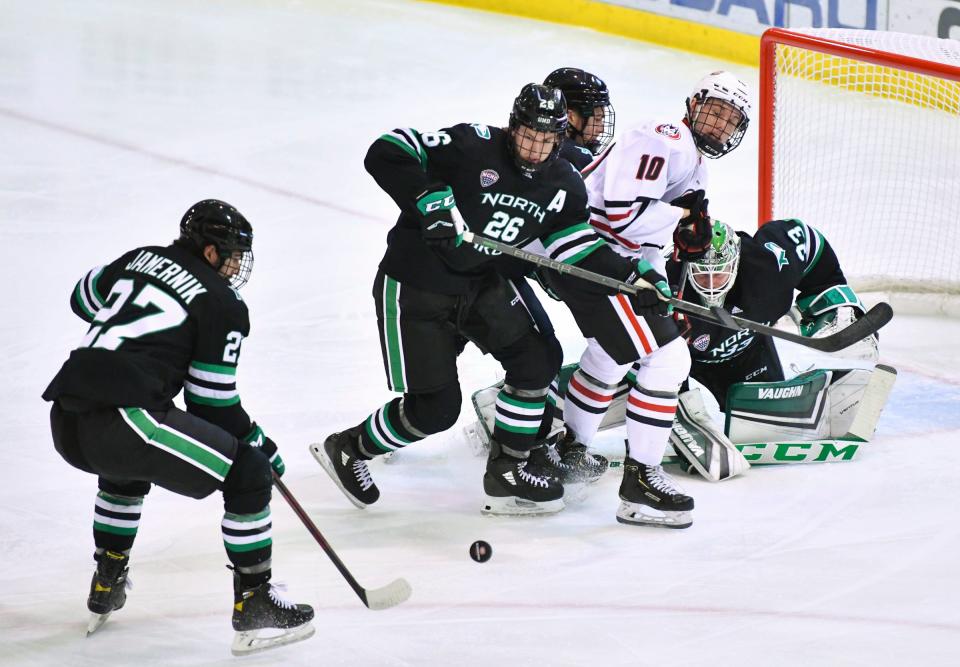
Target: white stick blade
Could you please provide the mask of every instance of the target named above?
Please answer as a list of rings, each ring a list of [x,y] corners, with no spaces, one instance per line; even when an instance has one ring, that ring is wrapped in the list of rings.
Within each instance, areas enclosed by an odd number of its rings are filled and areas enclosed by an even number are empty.
[[[390,608],[405,602],[412,595],[412,589],[409,583],[402,577],[385,586],[377,589],[365,590],[366,605],[370,610],[380,610]]]

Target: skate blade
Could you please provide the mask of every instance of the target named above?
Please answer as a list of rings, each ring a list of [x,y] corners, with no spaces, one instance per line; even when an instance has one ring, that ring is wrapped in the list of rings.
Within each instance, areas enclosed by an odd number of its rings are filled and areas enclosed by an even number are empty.
[[[360,509],[364,509],[368,506],[360,501],[347,491],[340,481],[336,473],[332,462],[327,455],[322,443],[313,443],[308,446],[310,451],[313,456],[344,495],[354,506]]]
[[[480,513],[489,516],[529,516],[553,513],[563,510],[565,506],[563,497],[557,500],[537,502],[525,500],[513,496],[503,497],[496,497],[488,495]]]
[[[617,511],[616,518],[619,523],[630,525],[645,525],[679,529],[687,528],[692,525],[692,512],[688,511],[671,512],[667,511],[659,511],[638,503],[629,503],[622,501]]]
[[[105,624],[110,615],[110,612],[103,614],[91,613],[88,622],[86,636],[89,637]]]
[[[271,636],[258,636],[265,630],[240,631],[236,633],[230,650],[234,656],[239,656],[252,654],[305,640],[314,635],[315,629],[310,622],[285,630],[280,634]]]

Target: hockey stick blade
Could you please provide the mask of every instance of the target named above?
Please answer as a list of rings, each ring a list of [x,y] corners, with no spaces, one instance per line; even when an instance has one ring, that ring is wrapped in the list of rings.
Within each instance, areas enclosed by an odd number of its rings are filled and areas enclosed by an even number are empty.
[[[829,336],[821,338],[806,338],[807,346],[826,352],[835,352],[846,348],[875,333],[892,320],[893,314],[892,308],[886,301],[877,304],[847,327]]]
[[[409,583],[403,578],[399,578],[389,584],[380,588],[364,590],[363,601],[366,606],[372,610],[381,610],[390,608],[398,605],[406,601],[412,595],[412,589]]]
[[[398,579],[383,587],[376,589],[366,589],[361,585],[347,568],[300,504],[274,471],[273,476],[274,485],[279,491],[293,511],[301,521],[348,584],[368,609],[375,610],[382,610],[398,605],[410,597],[412,590],[408,582],[404,579]]]
[[[666,298],[661,295],[662,299],[670,303],[675,311],[734,330],[747,329],[760,334],[782,339],[813,349],[829,353],[841,350],[876,332],[892,319],[893,312],[889,304],[881,302],[845,329],[824,338],[810,338],[747,319],[731,315],[728,311],[718,308],[714,310],[675,298]],[[510,256],[552,269],[562,274],[567,274],[629,294],[634,294],[643,289],[655,289],[653,285],[641,280],[629,283],[532,253],[467,231],[462,236],[465,242],[495,250]],[[463,220],[457,212],[454,217]]]

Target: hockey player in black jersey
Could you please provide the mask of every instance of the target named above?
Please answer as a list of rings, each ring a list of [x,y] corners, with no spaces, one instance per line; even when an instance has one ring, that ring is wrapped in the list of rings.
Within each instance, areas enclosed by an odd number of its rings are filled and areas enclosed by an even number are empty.
[[[137,533],[143,499],[153,484],[198,500],[220,490],[225,501],[221,533],[234,574],[233,653],[240,654],[306,639],[313,634],[311,606],[286,602],[271,584],[271,533],[270,502],[273,473],[283,474],[284,465],[275,444],[249,416],[241,405],[235,378],[242,340],[249,334],[248,310],[237,290],[247,281],[252,269],[252,226],[235,208],[219,200],[202,200],[189,209],[180,222],[180,236],[172,245],[140,247],[103,266],[96,267],[77,283],[70,300],[72,310],[91,326],[42,396],[51,403],[51,426],[56,449],[69,464],[99,477],[94,523],[96,569],[88,598],[90,634],[125,603],[129,555]],[[183,390],[187,411],[176,408],[172,400]],[[269,638],[260,636],[263,629],[282,629]]]
[[[568,124],[566,133],[560,148],[560,156],[565,158],[581,171],[593,161],[594,157],[604,150],[613,139],[615,128],[615,114],[605,82],[595,75],[578,68],[565,67],[552,71],[544,81],[544,85],[560,89],[563,93],[567,103]]]
[[[495,255],[474,246],[461,245],[461,214],[473,233],[516,246],[539,240],[549,257],[625,278],[635,265],[611,251],[587,224],[586,191],[576,168],[558,156],[559,142],[567,126],[566,106],[561,91],[529,83],[515,100],[507,129],[464,123],[431,133],[399,128],[382,136],[370,147],[364,165],[400,209],[400,216],[387,237],[388,246],[373,286],[385,373],[389,388],[403,395],[388,402],[355,426],[310,447],[313,454],[349,499],[360,508],[376,502],[380,494],[365,463],[373,457],[397,450],[453,426],[463,403],[455,363],[463,337],[495,357],[505,368],[505,383],[498,395],[492,446],[483,483],[486,499],[483,512],[497,514],[527,514],[559,511],[563,506],[563,484],[529,459],[546,434],[542,429],[546,389],[561,365],[545,337],[535,329],[519,298],[496,268]]]

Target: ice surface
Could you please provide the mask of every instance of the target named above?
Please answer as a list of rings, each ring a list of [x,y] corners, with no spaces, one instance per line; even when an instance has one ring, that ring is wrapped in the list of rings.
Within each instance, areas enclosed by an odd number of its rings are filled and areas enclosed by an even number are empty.
[[[256,268],[244,295],[252,310],[252,335],[244,345],[239,382],[244,404],[280,445],[289,470],[285,480],[362,583],[373,588],[404,575],[415,591],[403,607],[372,613],[362,606],[278,495],[274,503],[275,577],[290,584],[290,597],[316,605],[318,633],[313,640],[242,660],[249,665],[815,665],[960,665],[960,584],[957,576],[960,403],[959,323],[899,317],[883,333],[882,358],[902,370],[877,436],[852,463],[766,468],[718,485],[680,476],[697,503],[694,527],[685,531],[625,527],[615,522],[618,478],[610,472],[582,502],[551,518],[507,520],[480,516],[482,460],[473,456],[459,429],[474,418],[467,405],[457,427],[372,468],[383,499],[363,513],[349,505],[307,452],[307,444],[357,421],[391,397],[384,384],[370,289],[395,207],[362,169],[365,148],[384,130],[403,125],[427,130],[462,121],[503,124],[516,91],[559,66],[579,66],[601,74],[611,87],[621,129],[649,114],[679,120],[688,88],[705,72],[727,66],[755,85],[755,70],[583,30],[428,4],[397,1],[86,2],[3,0],[0,11],[0,272],[8,316],[0,326],[5,464],[0,469],[0,665],[22,666],[238,665],[229,655],[231,590],[220,534],[221,500],[193,501],[156,489],[147,499],[132,562],[129,602],[91,639],[84,639],[95,479],[67,466],[52,449],[41,391],[86,329],[66,305],[70,289],[84,272],[137,245],[169,241],[189,204],[212,195],[234,203],[256,226]],[[712,167],[711,211],[742,227],[754,223],[756,129],[737,151]],[[469,350],[459,363],[464,396],[499,379],[496,361]],[[583,349],[570,317],[551,303],[570,361]],[[493,558],[483,565],[470,560],[467,547],[479,538],[493,545]]]

